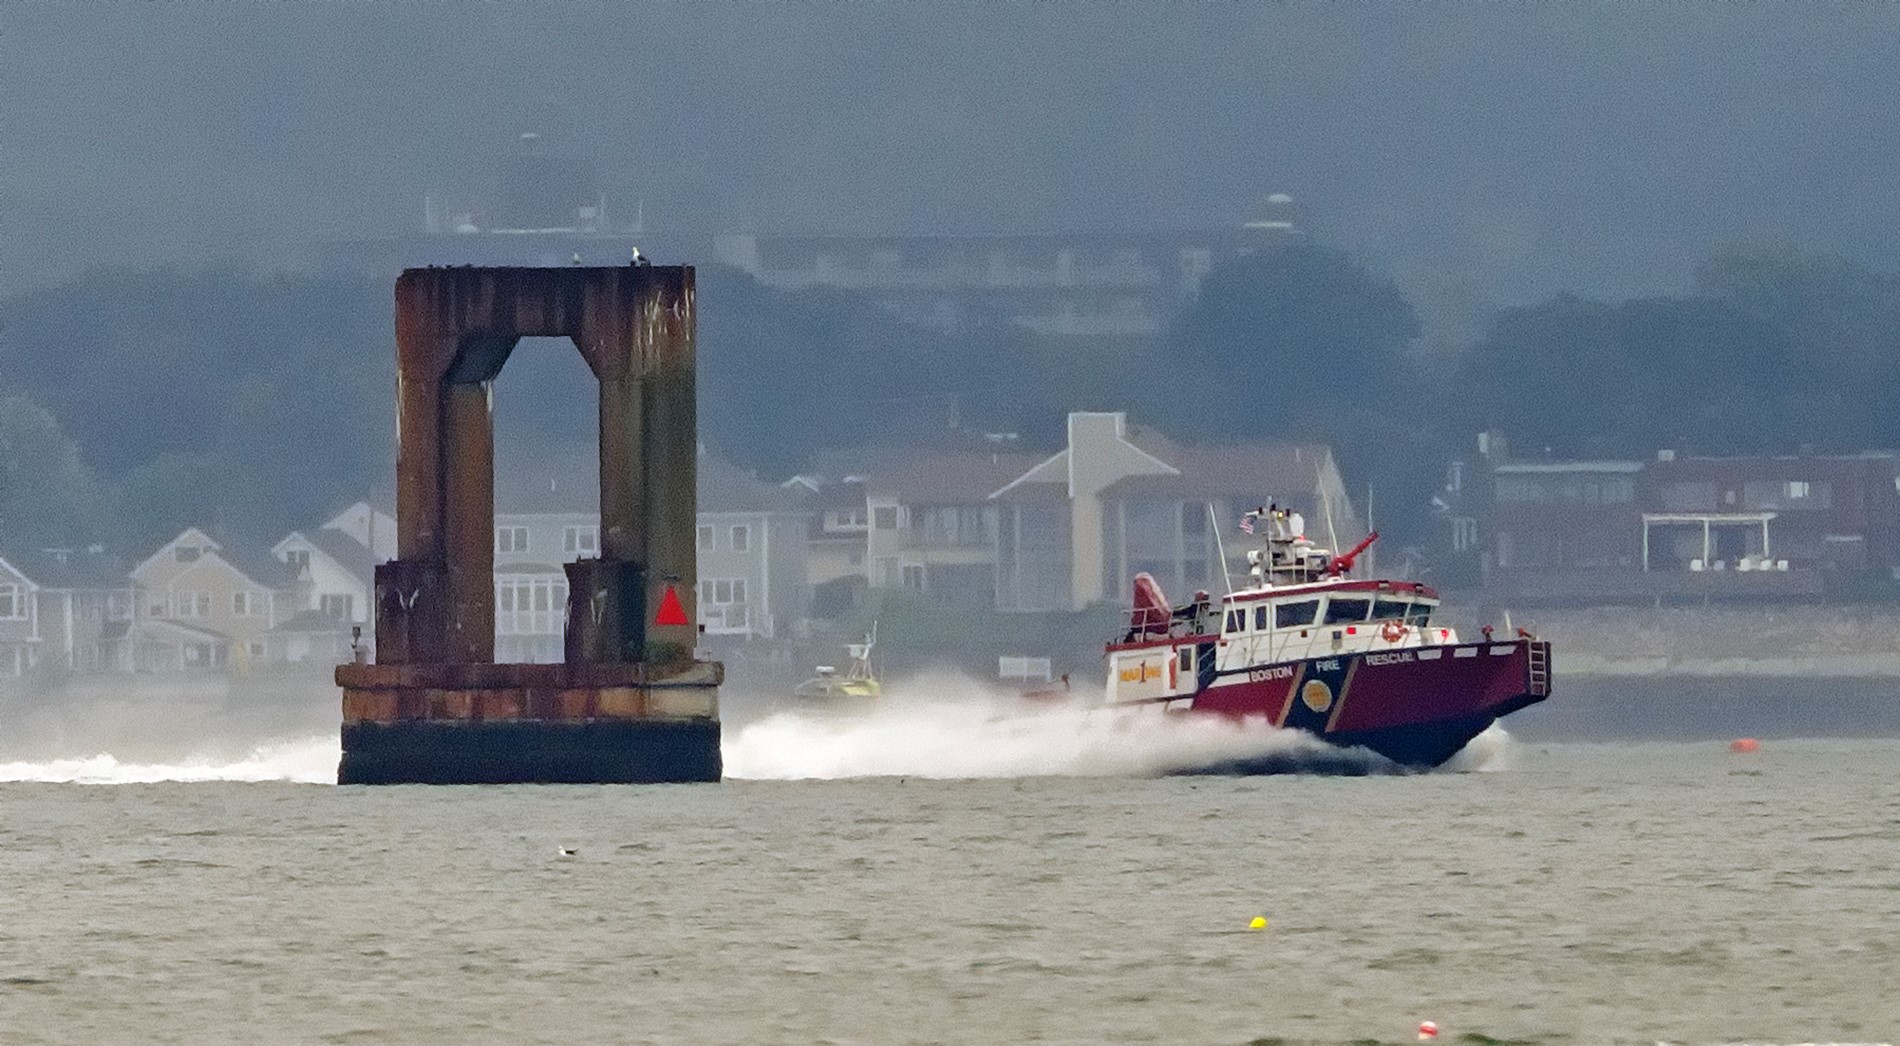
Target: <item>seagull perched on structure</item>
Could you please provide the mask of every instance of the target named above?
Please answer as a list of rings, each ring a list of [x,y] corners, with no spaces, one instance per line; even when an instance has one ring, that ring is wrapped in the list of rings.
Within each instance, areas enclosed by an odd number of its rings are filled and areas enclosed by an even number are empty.
[[[579,252],[575,252],[572,256],[571,263],[576,266],[580,265],[583,261]]]
[[[630,259],[629,264],[632,266],[651,266],[650,260],[642,254],[637,246],[632,246],[630,253]]]

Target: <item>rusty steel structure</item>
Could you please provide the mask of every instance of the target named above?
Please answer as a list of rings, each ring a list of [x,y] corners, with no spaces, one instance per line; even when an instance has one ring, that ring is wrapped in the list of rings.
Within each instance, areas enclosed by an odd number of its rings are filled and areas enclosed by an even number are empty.
[[[395,285],[398,380],[398,557],[376,569],[376,663],[339,665],[335,676],[343,691],[341,783],[718,780],[717,692],[722,666],[692,658],[698,629],[660,613],[668,594],[696,621],[696,457],[694,270],[686,265],[580,268],[431,268],[406,270]],[[495,664],[493,431],[491,387],[521,337],[562,336],[575,343],[599,383],[600,555],[568,564],[569,596],[564,664]]]

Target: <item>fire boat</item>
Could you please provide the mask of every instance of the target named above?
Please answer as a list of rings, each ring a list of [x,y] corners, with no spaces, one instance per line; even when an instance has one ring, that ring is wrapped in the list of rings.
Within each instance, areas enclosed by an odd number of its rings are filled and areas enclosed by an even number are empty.
[[[1499,718],[1546,699],[1550,688],[1551,644],[1521,629],[1499,639],[1487,625],[1479,642],[1462,641],[1455,630],[1432,622],[1441,600],[1432,588],[1416,582],[1350,578],[1355,561],[1379,538],[1376,530],[1346,553],[1336,554],[1307,540],[1300,514],[1265,506],[1243,516],[1242,530],[1252,534],[1262,523],[1264,547],[1248,550],[1249,582],[1216,600],[1201,592],[1186,604],[1171,605],[1151,574],[1136,574],[1128,630],[1107,647],[1107,701],[1114,706],[1157,705],[1171,712],[1210,713],[1237,719],[1264,718],[1276,727],[1305,731],[1337,746],[1368,748],[1402,766],[1425,769],[1443,764]]]

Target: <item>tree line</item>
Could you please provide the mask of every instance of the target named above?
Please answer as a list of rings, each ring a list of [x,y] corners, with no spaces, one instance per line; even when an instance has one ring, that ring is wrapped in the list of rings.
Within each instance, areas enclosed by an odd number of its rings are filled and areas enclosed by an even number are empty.
[[[1485,427],[1509,432],[1515,445],[1563,456],[1646,456],[1664,445],[1711,453],[1784,452],[1806,445],[1834,452],[1900,446],[1900,415],[1885,409],[1884,394],[1900,376],[1900,278],[1842,258],[1778,248],[1727,251],[1706,262],[1684,294],[1613,302],[1566,295],[1499,311],[1473,344],[1425,350],[1415,306],[1395,284],[1339,250],[1304,242],[1224,259],[1154,338],[1087,344],[1046,338],[1002,321],[949,330],[910,324],[852,293],[779,292],[730,269],[700,270],[701,437],[721,455],[770,477],[803,469],[818,449],[938,437],[948,428],[1018,432],[1029,447],[1055,443],[1070,409],[1118,409],[1183,441],[1317,440],[1335,445],[1354,488],[1374,487],[1383,530],[1419,533],[1445,461]],[[0,546],[110,545],[134,553],[194,524],[243,540],[267,540],[390,485],[394,434],[391,293],[386,281],[347,276],[112,271],[0,301]],[[591,442],[593,408],[526,366],[502,375],[509,405],[550,441]]]

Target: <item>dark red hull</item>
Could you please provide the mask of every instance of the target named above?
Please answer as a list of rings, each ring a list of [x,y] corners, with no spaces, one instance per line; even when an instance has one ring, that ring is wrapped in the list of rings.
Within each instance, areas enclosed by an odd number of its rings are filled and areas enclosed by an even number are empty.
[[[1213,674],[1191,698],[1174,698],[1168,706],[1235,717],[1264,717],[1278,727],[1304,730],[1337,745],[1365,747],[1404,766],[1425,768],[1442,764],[1501,717],[1542,700],[1549,694],[1549,643],[1536,640],[1516,640],[1350,653]]]

